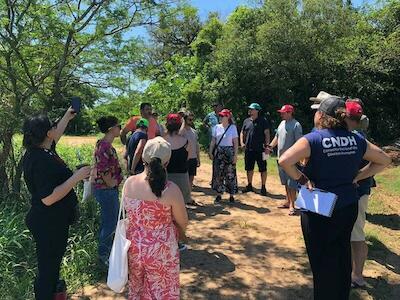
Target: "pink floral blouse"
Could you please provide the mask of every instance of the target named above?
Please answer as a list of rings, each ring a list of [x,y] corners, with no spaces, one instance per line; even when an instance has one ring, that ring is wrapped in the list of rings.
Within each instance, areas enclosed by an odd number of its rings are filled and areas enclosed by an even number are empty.
[[[104,140],[99,140],[96,144],[95,152],[94,157],[95,155],[95,161],[96,165],[97,173],[94,184],[96,189],[102,189],[109,188],[104,181],[102,177],[103,176],[111,173],[112,178],[117,180],[117,187],[121,183],[123,178],[122,175],[122,171],[119,162],[117,153],[115,149],[112,144]]]

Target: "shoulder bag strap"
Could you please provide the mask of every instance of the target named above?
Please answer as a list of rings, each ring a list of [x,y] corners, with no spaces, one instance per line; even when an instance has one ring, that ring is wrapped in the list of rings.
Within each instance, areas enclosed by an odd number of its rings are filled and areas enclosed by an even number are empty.
[[[224,137],[224,136],[227,132],[231,126],[233,124],[229,124],[229,125],[225,130],[223,134],[220,139],[216,145],[213,150],[213,152],[214,154],[216,150],[222,141],[222,140]]]

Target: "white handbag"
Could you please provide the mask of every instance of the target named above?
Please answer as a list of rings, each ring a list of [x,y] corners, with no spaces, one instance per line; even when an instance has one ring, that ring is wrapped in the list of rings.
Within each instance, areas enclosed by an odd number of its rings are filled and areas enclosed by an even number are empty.
[[[82,200],[85,201],[86,201],[93,196],[93,184],[91,180],[90,179],[88,180],[84,180],[83,183],[83,191]]]
[[[128,223],[128,219],[126,218],[124,206],[124,193],[123,191],[120,206],[118,221],[116,228],[113,244],[109,259],[109,267],[108,271],[107,284],[114,292],[119,293],[123,291],[126,284],[128,280],[128,251],[131,244],[131,241],[126,238],[126,231]],[[122,219],[120,218],[122,213]]]
[[[95,181],[95,178],[97,178],[97,169],[95,166],[91,171],[88,179],[83,180],[83,189],[82,200],[85,201],[94,196],[94,189],[93,185]]]

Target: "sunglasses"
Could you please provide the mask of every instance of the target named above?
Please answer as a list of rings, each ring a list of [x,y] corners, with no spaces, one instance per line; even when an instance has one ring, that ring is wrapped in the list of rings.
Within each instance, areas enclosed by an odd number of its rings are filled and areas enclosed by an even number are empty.
[[[118,127],[120,131],[122,129],[122,125],[120,124],[118,124],[113,126],[109,128],[108,127],[108,131],[109,131],[114,128],[117,127]]]
[[[192,118],[188,118],[187,121],[193,122],[195,120]]]

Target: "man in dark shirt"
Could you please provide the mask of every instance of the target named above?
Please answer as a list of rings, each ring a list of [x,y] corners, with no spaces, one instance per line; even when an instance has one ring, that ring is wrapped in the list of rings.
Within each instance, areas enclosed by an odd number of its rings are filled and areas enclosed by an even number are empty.
[[[268,121],[260,113],[262,109],[258,103],[253,103],[248,107],[249,111],[250,117],[245,120],[242,127],[241,136],[241,141],[245,149],[245,168],[247,172],[248,185],[242,192],[249,192],[254,190],[252,184],[255,162],[257,162],[258,168],[261,175],[261,179],[262,185],[261,190],[261,194],[265,196],[267,195],[266,187],[267,171],[267,165],[266,156],[262,154],[265,152],[265,146],[269,144],[270,140],[270,126]]]
[[[142,159],[142,153],[145,145],[148,139],[148,133],[147,135],[149,123],[147,119],[142,118],[137,122],[136,126],[136,130],[129,139],[127,147],[128,171],[131,175],[135,175],[144,172],[144,165]]]

